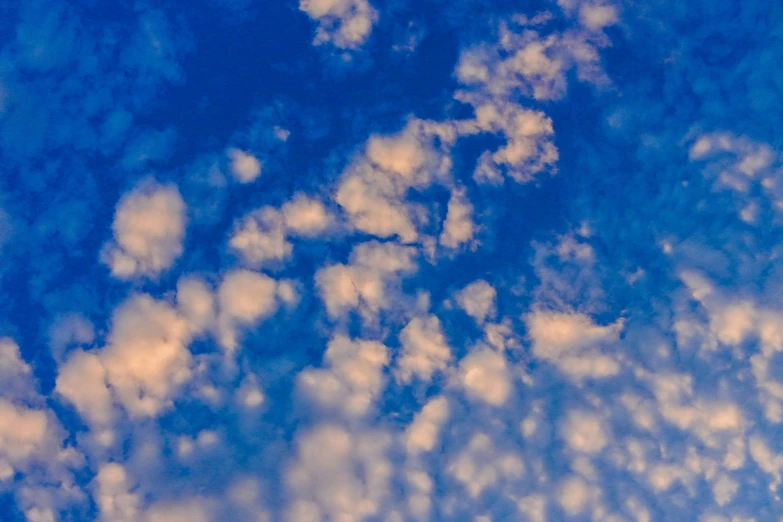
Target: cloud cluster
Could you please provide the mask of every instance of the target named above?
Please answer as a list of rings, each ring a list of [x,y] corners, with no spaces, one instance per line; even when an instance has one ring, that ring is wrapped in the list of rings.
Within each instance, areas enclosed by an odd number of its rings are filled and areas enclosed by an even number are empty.
[[[180,80],[189,25],[208,50],[220,34],[247,72],[246,41],[227,38],[224,19],[204,21],[187,9],[178,17],[140,3],[104,27],[92,24],[95,6],[31,3],[10,10],[18,39],[1,49],[0,150],[12,175],[0,184],[3,305],[0,329],[13,335],[0,339],[0,492],[14,497],[10,520],[136,522],[236,520],[242,522],[493,520],[773,520],[783,478],[783,454],[774,445],[783,417],[783,306],[782,302],[780,144],[763,116],[778,80],[758,71],[777,56],[764,43],[745,50],[722,41],[743,38],[748,28],[731,28],[729,19],[762,19],[752,1],[735,9],[696,1],[700,16],[683,35],[684,8],[589,0],[559,0],[549,13],[509,15],[502,4],[476,9],[478,1],[431,2],[415,16],[404,1],[303,0],[298,7],[317,24],[315,43],[355,51],[373,37],[374,61],[327,74],[310,40],[278,42],[265,82],[232,91],[232,110],[198,74],[200,67],[220,77],[223,55],[200,54],[188,68],[188,83],[173,95],[160,89]],[[458,41],[454,71],[430,90],[420,54]],[[363,93],[383,81],[402,91],[395,67],[420,80],[417,96],[378,104]],[[428,29],[404,66],[389,58],[393,24],[412,32],[420,21]],[[173,125],[146,126],[143,109],[160,95],[171,108]],[[223,110],[202,144],[188,124],[197,115]],[[231,12],[243,23],[280,8],[239,2]],[[64,172],[87,172],[100,163],[125,179],[85,177],[83,188]],[[305,103],[273,98],[280,87],[291,98],[319,96],[326,107],[314,117]],[[661,55],[667,31],[678,33],[671,55]],[[265,153],[267,143],[285,142],[288,154]],[[250,97],[267,107],[246,121]],[[461,38],[444,37],[460,23]],[[73,211],[73,224],[57,222]],[[91,215],[107,219],[88,227]]]
[[[378,13],[367,0],[300,0],[300,8],[312,19],[318,21],[319,26],[316,31],[314,44],[331,43],[337,47],[350,49],[358,47],[367,40],[378,17]]]
[[[140,276],[155,277],[170,267],[182,253],[185,230],[185,205],[176,187],[151,184],[137,188],[126,195],[118,203],[112,226],[115,242],[107,247],[103,255],[104,261],[109,267],[113,276],[122,279],[129,279]]]

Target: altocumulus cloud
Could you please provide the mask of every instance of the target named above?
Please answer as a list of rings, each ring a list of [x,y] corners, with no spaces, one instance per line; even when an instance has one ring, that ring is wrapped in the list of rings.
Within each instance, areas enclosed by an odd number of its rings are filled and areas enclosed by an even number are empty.
[[[0,39],[0,450],[0,519],[12,521],[192,522],[633,521],[766,522],[783,514],[783,453],[776,441],[783,418],[783,274],[780,241],[783,236],[783,144],[779,138],[781,78],[773,66],[783,58],[774,41],[783,21],[783,9],[764,1],[722,5],[707,0],[682,3],[582,0],[511,2],[375,0],[198,1],[179,6],[153,0],[115,6],[50,0],[7,6]]]

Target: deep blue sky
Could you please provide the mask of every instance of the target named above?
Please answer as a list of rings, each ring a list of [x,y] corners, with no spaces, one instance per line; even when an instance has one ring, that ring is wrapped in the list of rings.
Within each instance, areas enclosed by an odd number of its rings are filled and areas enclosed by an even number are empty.
[[[783,11],[771,2],[568,0],[523,2],[466,0],[229,0],[104,2],[35,0],[0,2],[0,516],[7,521],[204,522],[611,521],[773,521],[782,517],[783,317],[781,123]]]

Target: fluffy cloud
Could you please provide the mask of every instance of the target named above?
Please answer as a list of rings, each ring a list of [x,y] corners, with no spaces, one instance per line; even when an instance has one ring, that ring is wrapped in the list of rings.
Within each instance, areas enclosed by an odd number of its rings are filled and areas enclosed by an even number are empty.
[[[319,44],[328,42],[340,48],[354,48],[360,46],[369,36],[378,14],[366,0],[300,0],[300,7],[309,17],[319,22],[314,43]]]
[[[520,457],[512,452],[501,452],[497,450],[489,436],[479,432],[474,435],[447,468],[448,473],[461,483],[471,498],[475,499],[479,497],[484,490],[496,485],[502,479],[510,480],[519,479],[523,474],[525,469],[524,464]]]
[[[478,280],[468,285],[457,294],[456,299],[458,305],[471,317],[479,324],[483,324],[495,311],[496,290],[487,282],[483,280]]]
[[[383,371],[389,360],[389,349],[379,342],[369,341],[353,341],[343,336],[338,336],[330,341],[324,356],[325,369],[306,369],[297,376],[297,383],[301,391],[314,403],[321,407],[336,411],[348,417],[359,417],[365,415],[373,405],[384,384]]]
[[[364,152],[346,169],[334,198],[347,215],[354,227],[361,231],[383,238],[398,236],[402,242],[411,243],[418,239],[418,224],[426,220],[424,207],[404,201],[410,189],[424,189],[436,180],[446,180],[451,166],[450,159],[434,147],[433,143],[439,129],[423,121],[413,120],[399,134],[391,136],[374,136],[369,139]]]
[[[352,251],[349,265],[337,264],[328,266],[319,270],[315,276],[316,284],[330,316],[337,317],[352,309],[358,309],[367,317],[372,317],[381,310],[390,307],[389,293],[394,292],[394,283],[403,275],[411,273],[416,267],[414,260],[417,250],[394,243],[381,243],[373,241],[357,245]]]
[[[293,251],[293,246],[288,240],[288,236],[300,236],[312,238],[325,231],[334,224],[334,219],[321,201],[298,194],[292,200],[287,202],[279,209],[264,207],[248,214],[240,220],[229,240],[229,246],[237,252],[247,264],[258,267],[268,263],[280,262],[289,258]]]
[[[439,242],[444,246],[448,248],[455,248],[472,240],[475,232],[475,225],[472,219],[472,214],[473,210],[472,206],[466,198],[464,192],[456,191],[452,193],[448,204],[446,220],[443,225],[443,229],[439,237]]]
[[[272,314],[278,307],[278,285],[276,281],[266,275],[247,270],[239,269],[226,274],[217,291],[217,301],[219,309],[217,317],[217,334],[219,343],[225,350],[233,351],[238,348],[238,335],[240,327],[253,325]]]
[[[488,348],[477,348],[460,361],[459,370],[459,380],[466,393],[470,397],[496,407],[504,404],[510,395],[512,386],[511,377],[505,358],[500,354]]]
[[[132,492],[132,482],[124,466],[118,463],[110,462],[102,465],[98,471],[94,481],[96,503],[102,520],[108,522],[123,520],[138,520],[141,502],[138,495]]]
[[[389,437],[382,432],[351,433],[341,426],[333,424],[322,424],[301,435],[297,443],[297,457],[286,471],[285,479],[291,494],[291,500],[284,520],[291,522],[308,522],[326,517],[333,520],[350,519],[360,520],[380,514],[383,510],[384,502],[389,492],[393,469],[387,454],[391,441]]]
[[[190,337],[187,321],[172,307],[164,302],[156,301],[148,296],[141,295],[133,297],[115,311],[109,343],[101,352],[100,357],[106,373],[106,380],[116,395],[117,399],[132,416],[154,416],[170,405],[173,397],[180,386],[190,379],[192,368],[192,359],[187,347]]]
[[[319,234],[331,226],[334,220],[333,216],[329,212],[321,201],[299,194],[290,201],[283,205],[282,211],[286,227],[289,232],[293,234],[310,237]]]
[[[591,454],[599,451],[608,443],[608,437],[604,426],[600,418],[594,414],[583,411],[570,411],[562,427],[563,436],[569,447],[576,451]]]
[[[241,150],[237,149],[230,149],[226,152],[230,160],[230,169],[232,174],[239,182],[244,184],[255,181],[261,173],[263,165],[256,157]]]
[[[603,54],[616,32],[621,7],[602,0],[558,0],[562,12],[527,17],[478,0],[430,2],[425,12],[399,1],[370,6],[365,0],[302,1],[299,8],[319,25],[315,40],[338,48],[330,55],[286,40],[260,96],[271,101],[246,129],[225,129],[244,115],[255,79],[244,75],[228,105],[211,95],[203,70],[221,85],[232,62],[214,58],[207,47],[224,36],[225,21],[193,30],[206,51],[187,64],[188,84],[171,95],[157,86],[183,77],[178,63],[191,15],[174,28],[164,11],[129,10],[105,28],[84,23],[79,6],[31,1],[8,13],[19,40],[3,47],[0,141],[8,174],[0,202],[14,230],[2,235],[3,329],[31,342],[26,363],[13,341],[0,340],[0,486],[13,493],[21,512],[0,515],[32,522],[97,518],[108,521],[225,520],[251,521],[472,520],[575,518],[602,520],[765,520],[774,518],[783,463],[772,442],[783,415],[780,238],[781,185],[776,120],[775,49],[744,44],[771,35],[775,15],[747,2],[736,8],[698,0],[695,10],[625,3],[618,48]],[[194,219],[181,265],[191,274],[161,277],[183,254],[185,206],[175,187],[144,182],[121,199],[102,261],[131,287],[93,277],[89,215],[107,215],[100,198],[143,169],[177,179]],[[268,9],[305,20],[302,14],[241,0],[209,1],[201,9],[230,6],[235,20],[252,26]],[[204,153],[205,184],[179,162],[214,142],[246,146]],[[408,54],[402,69],[387,49],[413,33],[420,34],[424,55]],[[462,47],[453,77],[434,66],[454,42],[440,37],[446,27]],[[38,393],[34,372],[49,386],[50,354],[38,351],[41,338],[50,343],[57,373],[51,398]],[[271,318],[258,336],[264,350],[240,350],[243,334]],[[366,43],[372,29],[379,35],[370,54],[343,52]],[[246,190],[263,172],[297,174],[264,177],[263,193]],[[321,59],[353,62],[353,70],[323,68]],[[298,99],[316,92],[328,96],[328,108]],[[170,118],[175,132],[137,126]],[[152,98],[163,104],[152,118],[143,110]],[[238,183],[226,184],[220,169],[225,165]],[[92,169],[111,170],[112,178],[99,178]],[[86,427],[57,401],[74,407]]]
[[[403,349],[398,361],[396,375],[403,382],[410,382],[414,375],[426,382],[430,380],[434,372],[445,369],[452,357],[450,349],[443,333],[439,319],[433,315],[426,317],[412,319],[399,334]]]
[[[269,261],[282,261],[291,255],[294,246],[286,240],[285,231],[285,223],[283,215],[277,210],[268,207],[259,210],[247,216],[240,222],[229,241],[229,246],[238,252],[247,263],[256,266],[260,266]]]
[[[182,245],[185,233],[185,205],[176,187],[169,185],[159,185],[154,183],[138,187],[122,198],[117,206],[113,224],[113,228],[115,243],[108,246],[103,255],[105,261],[109,266],[114,277],[128,279],[140,276],[156,277],[170,267],[182,253]]]
[[[414,455],[431,451],[435,448],[439,438],[442,427],[449,415],[449,406],[448,399],[443,396],[439,396],[430,400],[416,415],[413,421],[408,427],[404,435],[405,445],[409,454]]]
[[[618,340],[623,324],[620,320],[608,326],[601,326],[594,324],[591,318],[583,314],[536,311],[526,316],[528,333],[533,343],[532,351],[535,356],[556,365],[560,370],[573,379],[598,378],[613,376],[620,372],[620,363],[611,355],[603,353],[600,347],[614,343]]]

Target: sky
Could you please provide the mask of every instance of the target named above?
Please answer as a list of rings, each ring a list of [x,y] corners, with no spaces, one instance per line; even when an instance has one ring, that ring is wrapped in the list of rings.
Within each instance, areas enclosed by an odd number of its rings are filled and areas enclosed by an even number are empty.
[[[783,520],[783,143],[778,129],[783,119],[783,4],[767,1],[661,0],[130,0],[10,0],[0,5],[0,519],[6,522],[486,522],[631,521],[763,522]]]

